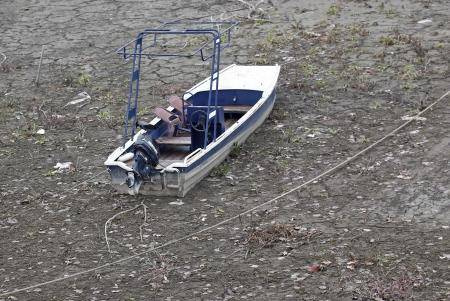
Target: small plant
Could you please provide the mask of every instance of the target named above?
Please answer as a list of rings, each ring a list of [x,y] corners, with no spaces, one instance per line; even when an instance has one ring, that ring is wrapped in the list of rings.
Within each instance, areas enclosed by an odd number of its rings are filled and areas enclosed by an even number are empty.
[[[9,111],[12,109],[16,109],[19,107],[19,103],[18,99],[10,96],[5,96],[1,103],[3,107]]]
[[[328,131],[331,135],[336,135],[339,131],[339,129],[333,128],[329,128]]]
[[[114,97],[112,92],[109,91],[104,94],[100,95],[98,99],[99,99],[99,101],[103,103],[107,103],[112,104],[118,102],[116,103],[120,102]]]
[[[390,18],[394,17],[398,15],[397,11],[395,11],[395,9],[391,7],[387,9],[386,8],[384,2],[382,1],[378,7],[378,8],[380,12],[385,14],[386,16],[386,17]]]
[[[315,82],[316,87],[321,90],[327,87],[328,85],[328,83],[323,79],[317,79]],[[325,98],[326,95],[324,95],[323,99],[326,100],[328,100],[326,96]]]
[[[253,59],[253,63],[256,65],[267,65],[269,62],[269,60],[266,55],[261,55],[259,56],[255,56]]]
[[[254,23],[256,26],[262,25],[268,23],[270,23],[270,20],[266,19],[256,19],[255,18]]]
[[[313,46],[315,47],[311,47],[308,51],[308,55],[312,56],[316,56],[321,51],[321,47],[317,46]]]
[[[327,34],[326,38],[326,42],[332,44],[330,43],[335,43],[339,42],[342,36],[342,32],[341,28],[337,27],[332,28]]]
[[[387,46],[391,46],[395,44],[395,39],[390,36],[383,36],[381,37],[380,37],[379,41],[382,45]]]
[[[74,86],[75,82],[75,79],[72,74],[65,74],[67,75],[63,76],[62,80],[62,84],[67,87],[71,87]]]
[[[301,142],[301,138],[298,134],[297,131],[292,129],[293,128],[289,128],[285,131],[283,131],[284,136],[287,138],[287,142],[290,143],[299,143]]]
[[[433,48],[438,49],[443,49],[445,45],[444,44],[443,42],[436,42],[433,47]]]
[[[289,113],[287,110],[283,110],[275,108],[276,109],[272,110],[271,114],[269,115],[269,119],[272,120],[277,120],[281,121],[286,119],[289,117]]]
[[[342,10],[341,6],[336,4],[332,4],[328,9],[327,11],[327,15],[332,16],[338,15],[341,11]]]
[[[186,42],[186,47],[201,45],[207,42],[209,40],[204,36],[192,36],[188,38]],[[222,40],[221,41],[222,43]]]
[[[376,110],[377,109],[381,108],[381,104],[380,101],[376,101],[378,100],[374,101],[370,106],[369,104],[369,108]]]
[[[415,87],[414,86],[410,81],[406,81],[402,86],[403,89],[406,90],[411,90]]]
[[[48,177],[54,176],[57,172],[56,170],[50,170],[46,172],[43,174],[43,176]]]
[[[240,154],[242,151],[242,146],[237,144],[234,144],[230,152],[229,157],[232,158],[237,158]]]
[[[363,24],[353,24],[351,25],[350,25],[349,29],[352,35],[367,36],[369,33],[369,31],[365,28]]]
[[[391,18],[392,18],[398,15],[397,10],[396,12],[393,8],[389,8],[389,9],[384,11],[384,12],[386,16],[386,17]]]
[[[151,111],[150,107],[146,106],[142,108],[142,110],[141,108],[139,112],[139,116],[143,116],[148,115],[152,113],[152,109]]]
[[[281,42],[280,37],[276,34],[272,33],[274,32],[269,32],[266,38],[266,40],[267,44],[271,46],[275,46],[279,44]]]
[[[302,24],[301,20],[295,20],[290,24],[292,28],[293,29],[297,31],[299,31],[303,29],[304,28]]]
[[[108,111],[101,111],[96,115],[98,119],[101,123],[106,124],[109,128],[113,128],[117,123],[117,121],[112,114]]]
[[[419,73],[416,69],[414,65],[410,64],[406,64],[408,65],[405,65],[400,73],[400,75],[399,77],[404,80],[414,80],[418,78],[419,77]]]
[[[380,65],[376,65],[378,66],[376,67],[379,72],[386,72],[390,67],[390,65],[388,64],[378,64]]]
[[[216,177],[223,177],[227,175],[230,170],[230,167],[228,163],[227,162],[223,162],[223,163],[214,168],[211,172],[211,176]]]
[[[85,123],[81,122],[83,121],[78,120],[75,125],[77,136],[76,134],[75,141],[76,141],[80,142],[84,140],[85,137],[86,127]]]
[[[47,138],[46,140],[45,136],[41,135],[37,135],[37,137],[35,134],[35,144],[37,144],[41,145],[45,144],[46,141],[47,143]]]
[[[102,121],[105,121],[111,119],[111,115],[109,111],[102,111],[97,114],[97,118]]]
[[[90,77],[91,79],[90,75],[89,75],[85,73],[81,73],[78,78],[77,80],[79,85],[83,86],[83,87],[87,86],[90,82]]]
[[[270,31],[267,35],[265,41],[259,45],[263,50],[267,53],[274,48],[279,46],[292,40],[294,35],[290,34],[285,34],[282,32],[278,32]]]
[[[317,67],[314,65],[307,62],[304,62],[300,64],[300,70],[302,74],[306,77],[311,77],[317,73]]]

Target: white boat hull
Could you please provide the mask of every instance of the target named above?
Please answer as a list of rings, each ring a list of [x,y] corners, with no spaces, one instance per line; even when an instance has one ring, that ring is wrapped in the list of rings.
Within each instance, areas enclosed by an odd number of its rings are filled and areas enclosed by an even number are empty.
[[[209,173],[212,169],[220,164],[228,155],[234,146],[242,144],[264,121],[269,115],[272,110],[276,96],[275,89],[276,81],[278,77],[279,66],[263,66],[275,68],[274,80],[266,80],[267,83],[265,87],[258,87],[264,91],[261,98],[252,108],[213,142],[208,145],[205,149],[198,149],[194,151],[182,161],[173,163],[162,170],[160,175],[155,177],[136,188],[130,189],[122,178],[114,176],[112,169],[121,168],[126,173],[127,171],[123,164],[118,164],[117,159],[120,155],[124,154],[133,143],[131,140],[123,147],[116,150],[108,159],[105,163],[110,170],[113,180],[113,184],[119,192],[133,194],[137,193],[146,195],[169,196],[177,196],[182,197]],[[190,91],[201,90],[202,85],[208,86],[208,81],[206,80],[193,87]],[[137,133],[133,140],[135,141],[139,135],[142,135],[145,131]],[[230,86],[237,86],[232,84],[229,79],[226,83]],[[230,68],[237,65],[233,65],[221,71],[221,73]],[[257,86],[256,80],[253,85]],[[221,75],[222,82],[224,76]]]

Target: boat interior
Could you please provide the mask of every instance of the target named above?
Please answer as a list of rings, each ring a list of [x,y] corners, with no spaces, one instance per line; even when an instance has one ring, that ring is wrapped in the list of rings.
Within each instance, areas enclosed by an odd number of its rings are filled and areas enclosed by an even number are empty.
[[[160,155],[158,168],[163,168],[175,162],[183,161],[185,157],[198,148],[203,148],[213,141],[223,133],[251,109],[262,96],[262,91],[250,90],[217,90],[217,107],[214,102],[215,96],[215,91],[212,92],[213,96],[210,98],[209,91],[201,91],[194,94],[186,93],[185,96],[186,100],[174,95],[169,97],[167,101],[170,106],[166,108],[159,107],[153,110],[156,117],[150,123],[138,122],[138,126],[146,130],[153,140],[157,145]],[[210,104],[208,109],[208,99],[210,99]]]

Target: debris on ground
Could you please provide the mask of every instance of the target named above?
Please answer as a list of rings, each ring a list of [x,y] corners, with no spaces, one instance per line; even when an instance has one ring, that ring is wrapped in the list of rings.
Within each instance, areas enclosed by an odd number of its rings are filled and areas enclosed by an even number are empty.
[[[80,92],[75,98],[75,99],[67,103],[64,107],[65,107],[82,103],[86,101],[91,99],[90,95],[86,92]]]
[[[252,229],[248,235],[248,237],[246,241],[248,245],[262,247],[271,247],[275,242],[284,241],[284,242],[294,237],[297,233],[293,225],[285,224],[277,224],[271,225],[267,229],[258,230]]]
[[[426,121],[427,119],[426,117],[418,116],[414,116],[404,115],[406,116],[402,116],[401,119],[405,121],[413,120],[418,121]]]
[[[74,163],[70,162],[64,162],[62,163],[58,162],[54,167],[55,170],[56,168],[56,172],[59,173],[71,172],[76,170]]]
[[[424,19],[417,22],[419,24],[431,24],[432,22],[432,20],[430,19]]]

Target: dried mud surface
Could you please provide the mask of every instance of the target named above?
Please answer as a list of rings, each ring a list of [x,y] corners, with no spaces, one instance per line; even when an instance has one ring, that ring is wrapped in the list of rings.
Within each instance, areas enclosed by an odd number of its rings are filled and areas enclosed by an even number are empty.
[[[232,217],[300,184],[339,163],[400,125],[404,116],[413,115],[449,90],[450,13],[447,1],[406,0],[402,1],[266,1],[252,11],[241,1],[81,1],[3,0],[0,9],[0,51],[7,57],[0,67],[0,255],[0,294],[136,254]],[[416,122],[338,172],[235,221],[144,256],[79,277],[0,298],[6,300],[446,300],[450,299],[449,178],[450,111],[447,98]],[[120,142],[122,116],[130,66],[111,52],[142,28],[159,25],[158,20],[205,15],[219,19],[236,18],[242,22],[234,37],[234,46],[224,52],[223,64],[282,64],[276,105],[270,117],[242,147],[182,199],[115,195],[101,164]],[[144,118],[151,118],[151,108],[164,103],[165,96],[182,91],[206,75],[207,66],[194,61],[146,63],[141,98]],[[144,204],[148,220],[144,221],[144,205],[115,218],[108,228],[110,253],[104,239],[104,224],[112,215]],[[54,164],[71,160],[76,170],[56,174]],[[80,105],[65,105],[84,90],[92,99]],[[39,86],[34,85],[42,45],[45,45]]]

